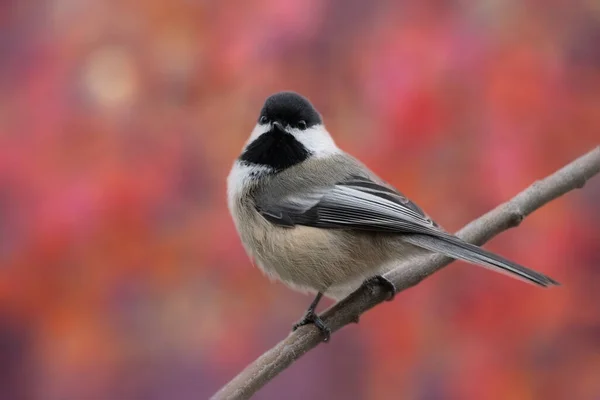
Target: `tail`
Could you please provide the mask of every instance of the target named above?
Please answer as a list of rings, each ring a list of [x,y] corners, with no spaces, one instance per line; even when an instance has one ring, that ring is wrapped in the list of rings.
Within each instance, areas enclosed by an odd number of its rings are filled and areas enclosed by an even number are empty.
[[[474,245],[465,242],[454,236],[449,235],[439,236],[435,236],[416,234],[411,234],[404,237],[405,241],[417,246],[428,250],[446,255],[453,258],[480,265],[525,281],[544,287],[559,285],[559,283],[551,278],[545,275],[510,261]]]

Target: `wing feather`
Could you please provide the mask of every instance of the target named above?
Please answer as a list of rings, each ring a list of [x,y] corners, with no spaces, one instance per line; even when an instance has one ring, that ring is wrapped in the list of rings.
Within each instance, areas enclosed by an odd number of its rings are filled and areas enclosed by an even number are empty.
[[[549,286],[559,284],[553,279],[496,255],[478,247],[467,243],[441,229],[417,206],[397,191],[368,179],[355,177],[328,187],[318,187],[310,191],[293,192],[276,200],[271,199],[258,205],[258,211],[270,221],[281,226],[303,225],[321,228],[357,230],[407,234],[405,240],[417,246],[433,251],[440,252],[452,257],[498,270],[541,286]]]
[[[286,226],[301,225],[334,229],[351,229],[405,233],[423,233],[428,234],[443,233],[433,221],[417,206],[397,191],[393,189],[365,178],[354,177],[349,180],[341,182],[329,187],[315,187],[312,191],[293,192],[278,199],[260,203],[257,208],[271,222]]]

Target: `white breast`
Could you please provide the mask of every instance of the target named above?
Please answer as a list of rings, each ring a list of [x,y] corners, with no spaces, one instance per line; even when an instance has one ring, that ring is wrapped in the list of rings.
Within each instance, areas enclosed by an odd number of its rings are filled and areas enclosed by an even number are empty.
[[[233,166],[227,179],[227,186],[228,204],[230,212],[234,213],[233,206],[237,200],[238,202],[242,195],[252,184],[252,180],[256,179],[264,174],[272,172],[271,168],[264,166],[246,164],[239,161],[236,161]]]

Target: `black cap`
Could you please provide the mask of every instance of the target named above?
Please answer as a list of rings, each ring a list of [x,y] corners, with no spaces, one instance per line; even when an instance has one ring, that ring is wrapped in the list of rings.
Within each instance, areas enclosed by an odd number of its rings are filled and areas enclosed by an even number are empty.
[[[309,127],[323,123],[320,115],[313,106],[308,99],[294,92],[289,91],[285,91],[274,94],[267,98],[261,111],[258,122],[261,123],[279,122],[284,126],[288,125],[292,127],[299,127],[303,122],[307,125],[302,128]]]

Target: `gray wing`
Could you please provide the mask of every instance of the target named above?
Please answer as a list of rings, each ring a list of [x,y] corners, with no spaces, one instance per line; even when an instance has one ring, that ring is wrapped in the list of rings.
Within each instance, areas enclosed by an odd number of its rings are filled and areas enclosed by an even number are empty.
[[[406,234],[405,240],[414,245],[455,258],[508,273],[518,278],[543,286],[559,284],[551,278],[466,242],[444,231],[423,212],[420,208],[397,191],[367,178],[354,176],[347,180],[328,186],[318,186],[303,190],[293,191],[283,196],[264,199],[257,203],[257,209],[270,223],[290,227],[301,225],[329,229],[343,229]]]
[[[363,177],[353,176],[347,180],[325,187],[318,186],[299,192],[292,192],[275,199],[265,199],[257,205],[258,210],[266,219],[275,224],[286,226],[302,225],[322,228],[363,230],[402,233],[445,234],[420,208],[397,191],[393,189]]]

